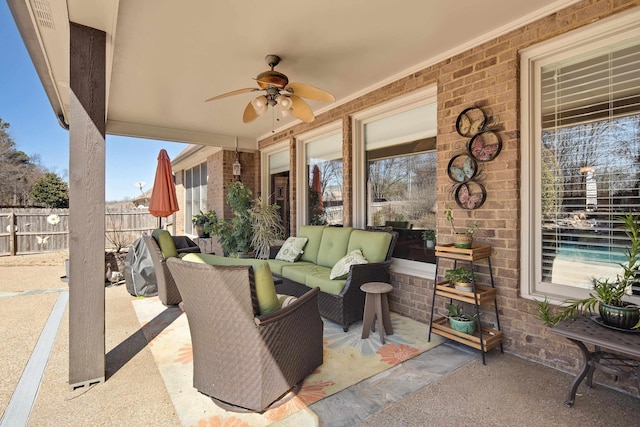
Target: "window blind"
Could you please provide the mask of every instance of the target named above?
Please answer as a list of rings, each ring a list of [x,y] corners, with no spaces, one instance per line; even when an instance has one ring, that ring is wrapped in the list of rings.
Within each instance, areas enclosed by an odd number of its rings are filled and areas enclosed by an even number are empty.
[[[541,136],[542,143],[540,161],[542,225],[542,277],[544,282],[591,288],[590,278],[614,277],[623,270],[617,264],[625,261],[624,249],[628,242],[619,217],[629,212],[640,214],[640,40],[636,38],[621,45],[612,46],[542,67],[540,76]]]

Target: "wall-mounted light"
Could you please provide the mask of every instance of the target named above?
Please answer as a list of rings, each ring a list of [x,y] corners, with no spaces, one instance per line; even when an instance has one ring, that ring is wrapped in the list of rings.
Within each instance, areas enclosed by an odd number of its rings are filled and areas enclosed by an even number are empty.
[[[233,170],[233,175],[237,177],[241,176],[241,165],[239,161],[238,144],[238,140],[236,136],[235,140],[236,148],[236,161],[232,164]]]

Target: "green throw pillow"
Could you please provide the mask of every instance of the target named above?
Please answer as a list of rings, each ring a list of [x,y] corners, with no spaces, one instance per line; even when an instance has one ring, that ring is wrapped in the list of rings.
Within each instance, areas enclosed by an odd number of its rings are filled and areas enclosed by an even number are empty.
[[[285,242],[276,255],[274,259],[290,262],[294,262],[298,260],[301,256],[303,252],[303,249],[306,244],[308,240],[306,237],[289,237]]]
[[[249,265],[253,267],[254,273],[255,288],[260,314],[263,315],[275,312],[281,308],[281,304],[276,293],[273,277],[268,262],[264,260],[235,258],[218,256],[218,255],[195,253],[188,253],[182,257],[183,260],[191,262],[204,263],[212,265],[226,266],[233,265]]]
[[[347,277],[350,270],[350,266],[354,264],[364,264],[368,263],[368,262],[363,255],[361,249],[355,249],[346,255],[337,262],[332,269],[330,275],[330,280],[339,279],[344,279]]]
[[[159,229],[155,229],[152,233],[152,235],[158,244],[161,250],[162,254],[165,259],[172,257],[178,257],[178,252],[172,237],[170,233],[166,230]]]

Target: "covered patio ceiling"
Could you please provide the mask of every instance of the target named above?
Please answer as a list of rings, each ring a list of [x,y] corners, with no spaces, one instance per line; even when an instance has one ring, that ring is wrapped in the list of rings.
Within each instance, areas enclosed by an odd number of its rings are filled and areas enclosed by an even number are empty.
[[[258,140],[276,130],[288,127],[298,120],[294,118],[275,120],[272,109],[249,125],[242,122],[243,109],[257,93],[247,93],[207,103],[205,99],[236,89],[256,87],[255,75],[268,69],[263,57],[268,54],[277,54],[283,59],[277,70],[287,75],[291,81],[310,84],[332,93],[336,103],[309,102],[316,115],[504,32],[571,4],[577,0],[409,0],[398,2],[383,0],[318,1],[274,0],[269,2],[192,0],[185,2],[170,0],[8,0],[28,49],[56,114],[64,125],[69,124],[69,21],[104,31],[107,37],[107,59],[106,129],[108,134],[176,141],[233,148],[237,136],[241,148],[256,149]]]

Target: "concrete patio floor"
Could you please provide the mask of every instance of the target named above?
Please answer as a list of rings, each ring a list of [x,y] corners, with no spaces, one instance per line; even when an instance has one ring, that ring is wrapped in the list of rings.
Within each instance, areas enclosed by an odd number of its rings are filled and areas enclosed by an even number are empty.
[[[493,349],[487,356],[487,365],[483,366],[478,353],[463,346],[448,342],[402,364],[318,402],[310,407],[316,414],[319,426],[448,426],[467,424],[482,426],[523,426],[636,425],[640,417],[640,399],[599,385],[591,389],[581,384],[574,408],[563,405],[573,376]],[[64,310],[28,421],[28,426],[179,426],[180,422],[146,342],[131,303],[132,298],[123,286],[106,288],[106,362],[107,370],[105,383],[70,391],[68,383],[68,307]],[[0,311],[3,325],[0,331],[0,414],[5,412],[58,297],[67,290],[67,284],[62,282],[64,253],[11,257],[0,257]],[[297,426],[295,418],[281,421],[278,425]],[[15,426],[5,419],[2,426]]]

